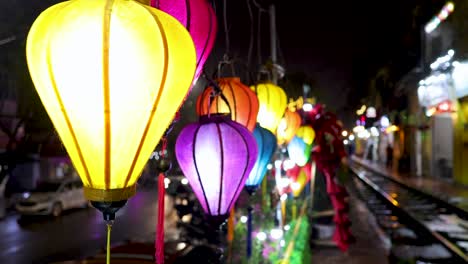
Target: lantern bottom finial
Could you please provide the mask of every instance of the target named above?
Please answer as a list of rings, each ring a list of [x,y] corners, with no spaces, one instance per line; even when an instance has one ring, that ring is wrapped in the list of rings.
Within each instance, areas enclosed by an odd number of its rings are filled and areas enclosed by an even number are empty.
[[[256,191],[258,188],[258,186],[254,185],[247,185],[246,184],[245,189],[248,193],[250,196],[254,195]]]
[[[102,212],[104,220],[107,222],[115,220],[115,213],[126,204],[127,200],[124,200],[120,201],[107,202],[95,201],[91,201],[92,206]]]
[[[228,214],[220,215],[210,215],[206,216],[206,219],[209,224],[213,227],[216,228],[220,228],[227,223],[227,219],[229,218],[229,212]]]

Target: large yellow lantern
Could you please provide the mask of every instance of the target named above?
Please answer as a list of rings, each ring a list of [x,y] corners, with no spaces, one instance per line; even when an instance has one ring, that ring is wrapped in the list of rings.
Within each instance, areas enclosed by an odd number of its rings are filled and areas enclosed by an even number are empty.
[[[282,88],[278,86],[268,82],[266,83],[261,83],[251,87],[252,90],[256,92],[259,100],[259,111],[257,117],[257,122],[263,127],[276,134],[278,125],[286,109],[287,103],[287,98],[286,94]]]
[[[27,59],[30,72],[37,91],[85,186],[85,196],[96,204],[123,203],[135,193],[135,184],[143,168],[188,91],[194,75],[196,58],[193,41],[183,25],[166,13],[132,0],[71,0],[51,6],[39,16],[31,27],[27,40]],[[113,212],[107,217],[114,217]]]

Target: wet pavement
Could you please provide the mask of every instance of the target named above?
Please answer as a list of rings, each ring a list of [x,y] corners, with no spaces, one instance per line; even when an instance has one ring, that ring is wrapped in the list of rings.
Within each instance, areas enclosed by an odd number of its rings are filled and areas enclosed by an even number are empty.
[[[105,248],[106,234],[106,226],[99,211],[93,208],[88,208],[65,212],[62,216],[55,218],[45,217],[28,219],[24,221],[17,215],[10,215],[0,222],[0,263],[5,264],[48,263],[52,261],[71,259],[77,259],[95,254]],[[127,239],[149,241],[154,238],[156,215],[157,191],[139,190],[137,194],[128,201],[127,205],[118,212],[115,223],[112,230],[111,243],[116,244]]]
[[[344,253],[340,251],[337,247],[329,246],[315,246],[311,249],[312,253],[312,259],[311,263],[330,264],[377,264],[375,263],[384,264],[388,263],[388,252],[389,246],[384,235],[377,226],[375,219],[369,211],[364,203],[358,199],[351,193],[350,208],[350,217],[352,221],[352,232],[356,239],[356,243],[350,245],[348,252]]]

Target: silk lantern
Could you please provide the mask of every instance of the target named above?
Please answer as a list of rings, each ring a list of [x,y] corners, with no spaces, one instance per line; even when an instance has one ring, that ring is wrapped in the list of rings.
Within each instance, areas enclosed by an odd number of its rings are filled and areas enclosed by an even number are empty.
[[[176,157],[182,171],[187,178],[195,194],[207,215],[216,222],[223,221],[227,218],[231,209],[238,197],[255,163],[257,156],[257,148],[254,137],[250,131],[240,124],[231,120],[228,115],[216,114],[208,116],[201,116],[199,122],[190,124],[183,128],[176,141]]]
[[[214,45],[218,27],[216,15],[210,3],[206,0],[145,0],[152,6],[171,15],[183,24],[189,32],[194,42],[197,56],[197,66],[194,79],[194,83],[199,77],[203,71],[203,67]]]
[[[44,11],[32,25],[27,40],[27,57],[29,69],[37,91],[71,159],[83,182],[85,196],[97,208],[102,211],[106,220],[113,220],[115,213],[135,192],[136,181],[154,149],[173,117],[189,88],[195,71],[196,55],[193,41],[185,28],[173,17],[159,10],[131,0],[71,0],[53,6]]]
[[[258,155],[254,166],[247,180],[245,185],[247,190],[251,195],[258,188],[262,181],[265,175],[267,170],[267,166],[271,159],[276,149],[276,137],[268,130],[264,128],[257,124],[253,133],[258,149]]]
[[[282,88],[278,86],[268,82],[264,83],[261,83],[251,87],[252,90],[256,92],[259,102],[259,111],[257,117],[257,122],[259,122],[261,126],[269,130],[275,134],[277,130],[278,125],[286,109],[287,103],[287,99],[286,94]]]
[[[296,111],[292,111],[288,109],[284,112],[284,116],[281,120],[278,126],[277,133],[278,144],[280,145],[289,143],[295,135],[300,126],[302,121],[301,117]]]
[[[302,139],[306,144],[311,145],[313,142],[315,138],[315,133],[314,129],[310,126],[308,125],[304,125],[306,126],[302,126],[297,130],[296,135],[298,137]]]
[[[311,149],[311,145],[307,144],[300,138],[296,136],[295,136],[288,145],[287,148],[290,159],[294,161],[297,165],[301,167],[305,165],[308,161],[310,157]]]
[[[296,175],[292,177],[291,178],[291,187],[294,198],[296,198],[300,195],[304,188],[311,178],[312,171],[312,167],[310,163],[308,163],[302,167],[300,167],[300,169]]]
[[[240,80],[240,78],[219,78],[217,81],[219,88],[227,102],[226,102],[219,96],[215,96],[212,100],[211,97],[215,92],[215,88],[211,87],[207,87],[197,99],[196,106],[197,115],[206,115],[209,113],[230,113],[233,120],[247,127],[251,131],[255,130],[256,120],[259,108],[259,104],[258,99],[254,92],[250,90],[248,86],[244,85]]]

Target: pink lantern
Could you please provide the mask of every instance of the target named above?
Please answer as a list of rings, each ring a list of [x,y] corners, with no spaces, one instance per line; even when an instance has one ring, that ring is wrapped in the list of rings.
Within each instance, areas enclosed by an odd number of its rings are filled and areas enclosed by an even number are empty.
[[[214,45],[217,32],[217,20],[216,15],[212,7],[207,0],[151,0],[150,5],[171,15],[184,25],[191,35],[195,45],[197,57],[197,66],[194,78],[194,82],[198,79],[202,72],[203,67]]]
[[[254,137],[247,128],[240,124],[231,120],[227,115],[213,114],[209,116],[201,116],[200,121],[186,126],[180,133],[177,139],[175,148],[176,152],[176,157],[181,168],[206,213],[210,216],[216,217],[222,220],[228,217],[231,208],[237,199],[257,159],[257,145]]]

